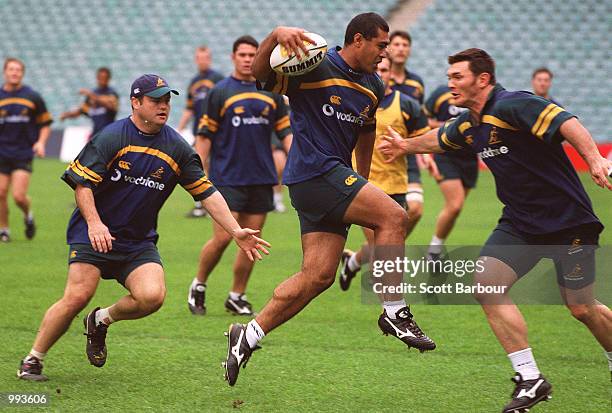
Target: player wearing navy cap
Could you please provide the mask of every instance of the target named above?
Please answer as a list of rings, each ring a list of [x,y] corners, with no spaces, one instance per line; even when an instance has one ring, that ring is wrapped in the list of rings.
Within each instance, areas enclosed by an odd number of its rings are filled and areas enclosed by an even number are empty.
[[[516,384],[512,399],[502,411],[506,413],[523,412],[550,396],[552,386],[540,373],[527,340],[527,326],[519,310],[508,295],[509,290],[520,277],[526,274],[543,258],[553,259],[562,296],[574,317],[585,324],[604,349],[612,372],[612,311],[593,297],[592,285],[595,274],[595,251],[603,225],[594,214],[590,200],[560,143],[565,139],[574,146],[589,166],[591,176],[597,185],[612,190],[607,174],[612,167],[612,162],[601,156],[590,134],[574,116],[556,104],[527,92],[510,92],[495,82],[495,61],[482,49],[468,49],[449,57],[448,82],[455,105],[470,109],[439,128],[413,140],[404,140],[392,129],[379,148],[390,160],[408,153],[439,153],[443,151],[464,150],[478,153],[493,173],[499,198],[505,206],[500,220],[481,252],[484,270],[475,274],[475,282],[485,285],[505,287],[506,294],[493,296],[485,294],[477,295],[492,329],[508,355],[517,375],[512,379]],[[545,245],[559,245],[551,250]]]
[[[268,212],[274,209],[273,200],[273,187],[278,181],[272,154],[271,133],[276,133],[288,151],[292,140],[287,109],[282,96],[269,92],[257,90],[251,67],[258,45],[257,41],[251,36],[241,36],[233,43],[232,56],[234,70],[231,76],[221,81],[210,91],[206,100],[197,136],[196,148],[206,159],[210,153],[209,175],[227,202],[232,213],[241,225],[258,230],[262,229]],[[197,275],[190,287],[188,299],[189,308],[193,314],[206,314],[205,300],[206,282],[232,238],[220,224],[213,224],[213,238],[205,243],[201,251]],[[233,284],[225,305],[226,310],[237,315],[253,315],[252,307],[245,295],[248,281],[254,265],[240,250],[235,258]]]
[[[100,368],[106,363],[107,351],[105,340],[108,327],[114,321],[142,318],[161,308],[166,293],[163,268],[156,246],[158,235],[156,231],[158,212],[177,184],[181,185],[197,200],[201,200],[212,216],[233,238],[250,259],[261,258],[259,250],[266,252],[266,242],[255,236],[259,231],[240,227],[231,214],[224,200],[204,174],[199,157],[177,132],[166,124],[170,110],[170,95],[179,93],[169,87],[164,79],[155,75],[143,75],[134,82],[131,89],[132,116],[113,123],[94,137],[69,166],[62,177],[75,191],[77,208],[72,215],[67,231],[69,272],[64,296],[46,312],[30,353],[22,362],[17,374],[20,379],[40,381],[48,379],[42,373],[42,360],[53,344],[62,336],[78,313],[85,307],[94,294],[100,278],[115,279],[130,292],[108,308],[96,308],[83,319],[87,336],[86,353],[91,364]]]
[[[4,63],[4,83],[0,89],[0,242],[10,242],[10,233],[8,223],[8,190],[12,186],[12,194],[16,204],[24,213],[25,233],[26,238],[30,239],[34,237],[36,229],[28,190],[32,168],[33,155],[45,157],[45,146],[51,132],[50,127],[52,119],[41,96],[22,82],[25,72],[25,64],[17,58],[7,58]]]
[[[62,113],[59,120],[74,118],[84,114],[90,118],[93,124],[93,128],[90,137],[92,137],[106,126],[114,121],[118,111],[119,101],[117,92],[109,86],[111,75],[111,70],[105,67],[100,67],[96,72],[97,87],[92,90],[81,88],[78,92],[86,98],[81,106],[73,110]]]
[[[310,41],[301,28],[278,27],[263,41],[253,64],[253,72],[265,90],[288,95],[291,108],[291,126],[294,137],[283,178],[300,221],[303,258],[301,270],[275,288],[272,298],[249,325],[233,324],[228,331],[228,355],[225,363],[226,379],[231,386],[235,384],[241,366],[245,364],[263,336],[293,317],[318,295],[332,285],[350,225],[357,224],[374,230],[376,244],[388,247],[377,255],[377,259],[394,259],[403,253],[407,222],[406,211],[381,190],[365,180],[369,174],[376,124],[376,110],[384,95],[384,86],[374,71],[385,54],[388,43],[388,25],[382,17],[374,13],[366,13],[355,16],[347,26],[343,48],[337,47],[329,51],[320,65],[304,75],[292,77],[277,74],[271,70],[269,61],[272,50],[278,44],[295,53],[305,53],[304,41]],[[400,294],[384,294],[384,312],[379,318],[379,326],[384,332],[400,339],[406,344],[424,350],[431,350],[436,346],[419,328]],[[401,283],[402,273],[390,272],[382,278],[385,285]],[[356,171],[351,168],[351,154],[355,149]]]

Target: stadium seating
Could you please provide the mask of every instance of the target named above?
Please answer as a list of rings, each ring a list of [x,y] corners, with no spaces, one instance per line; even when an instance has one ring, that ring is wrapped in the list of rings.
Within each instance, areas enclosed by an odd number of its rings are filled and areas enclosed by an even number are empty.
[[[611,46],[609,17],[612,11],[610,3],[596,0],[547,2],[540,0],[464,0],[460,2],[444,1],[435,1],[409,30],[413,38],[413,52],[408,66],[425,79],[427,94],[438,84],[445,82],[446,56],[469,47],[479,47],[488,51],[496,60],[498,81],[507,88],[529,90],[532,70],[540,66],[548,66],[554,74],[552,96],[569,110],[579,116],[597,140],[608,141],[612,139],[612,128],[609,121],[612,111],[609,74],[612,70],[610,55]]]

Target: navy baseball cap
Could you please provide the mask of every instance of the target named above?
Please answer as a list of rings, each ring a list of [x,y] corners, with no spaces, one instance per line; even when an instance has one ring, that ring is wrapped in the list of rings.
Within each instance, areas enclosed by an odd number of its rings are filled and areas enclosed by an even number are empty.
[[[163,78],[157,75],[151,74],[145,74],[136,79],[132,84],[130,97],[137,97],[148,96],[154,98],[158,98],[170,92],[176,95],[179,94],[177,90],[171,89]]]

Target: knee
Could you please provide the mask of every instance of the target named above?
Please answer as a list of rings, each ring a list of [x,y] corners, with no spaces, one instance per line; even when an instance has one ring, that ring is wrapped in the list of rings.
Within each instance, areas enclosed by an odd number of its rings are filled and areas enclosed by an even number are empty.
[[[414,222],[420,220],[422,216],[423,212],[423,204],[419,202],[412,202],[409,204],[408,211],[408,217],[409,221]]]
[[[13,198],[16,204],[21,205],[26,204],[27,202],[27,194],[24,192],[20,191],[17,191],[13,192]]]
[[[163,304],[165,298],[166,292],[165,288],[161,288],[159,289],[151,290],[142,295],[138,300],[140,309],[146,314],[150,314],[155,312],[159,310]]]
[[[306,277],[310,280],[310,284],[313,289],[318,293],[324,291],[330,287],[334,283],[336,274],[335,268],[316,267],[312,267],[304,266],[302,269],[302,275]]]
[[[70,313],[75,315],[85,308],[91,299],[91,295],[86,293],[80,292],[78,293],[73,293],[66,295],[62,298],[62,302],[64,306]]]
[[[390,230],[395,231],[400,231],[405,234],[408,229],[409,223],[411,219],[408,213],[404,210],[400,208],[395,208],[387,215],[387,219],[385,221],[385,227]]]
[[[580,321],[584,323],[588,322],[593,316],[595,309],[593,306],[582,304],[575,305],[568,305],[568,309],[569,309],[573,317]]]
[[[223,250],[228,246],[232,239],[230,235],[226,232],[224,232],[215,235],[212,240],[212,243],[215,248]]]
[[[450,202],[446,207],[448,213],[454,217],[456,217],[461,213],[463,206],[463,201],[456,201],[454,202]]]

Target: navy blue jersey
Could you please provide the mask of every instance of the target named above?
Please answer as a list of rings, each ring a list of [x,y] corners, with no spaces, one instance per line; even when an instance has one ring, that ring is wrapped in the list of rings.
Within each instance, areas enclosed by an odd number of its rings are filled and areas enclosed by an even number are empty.
[[[428,117],[442,122],[446,121],[457,116],[467,109],[457,107],[450,103],[452,95],[447,85],[440,85],[428,97],[423,106],[423,110]],[[454,151],[440,154],[440,156],[458,157],[466,160],[471,159],[476,160],[476,155],[470,151],[465,151]]]
[[[393,79],[391,79],[389,84],[392,89],[399,91],[404,94],[412,98],[417,100],[421,104],[423,104],[424,96],[424,83],[421,77],[415,73],[404,69],[405,79],[401,84],[397,82]]]
[[[33,156],[32,145],[38,141],[40,128],[52,124],[52,118],[46,107],[45,103],[41,96],[28,86],[24,85],[16,91],[7,92],[4,88],[0,88],[0,158],[19,160],[31,160]]]
[[[561,144],[563,138],[559,131],[560,126],[574,115],[547,100],[527,92],[509,92],[498,84],[492,91],[482,112],[480,121],[477,125],[471,118],[470,112],[461,113],[458,117],[447,122],[438,132],[440,146],[446,151],[468,149],[478,154],[492,172],[496,183],[497,195],[505,206],[502,217],[510,220],[518,230],[528,234],[546,234],[588,223],[600,223],[594,212],[590,201],[573,166],[566,155]]]
[[[213,70],[209,69],[199,73],[194,77],[193,77],[188,86],[188,92],[187,96],[186,109],[192,110],[194,114],[194,118],[192,131],[194,135],[197,133],[199,120],[203,114],[203,104],[208,93],[216,84],[224,78],[224,76]]]
[[[216,190],[204,174],[199,156],[174,129],[166,125],[155,135],[146,134],[138,130],[130,118],[125,118],[108,125],[90,141],[63,174],[62,179],[74,188],[78,185],[87,186],[93,190],[96,207],[102,221],[116,239],[113,243],[113,248],[119,251],[132,251],[157,242],[158,236],[156,230],[158,212],[177,184],[181,184],[196,200],[203,200]],[[77,207],[72,215],[67,230],[67,244],[90,243],[87,224]]]
[[[212,140],[209,175],[216,185],[240,186],[249,185],[274,185],[278,183],[278,177],[273,161],[271,145],[271,134],[273,130],[281,140],[291,133],[290,124],[287,107],[281,95],[257,90],[255,82],[243,81],[230,76],[220,82],[211,90],[204,104],[204,113],[201,119],[198,134]]]
[[[117,110],[111,110],[101,105],[93,103],[88,97],[82,105],[80,109],[82,113],[86,115],[92,120],[93,124],[92,136],[114,121],[117,114]],[[99,96],[112,96],[118,106],[119,97],[117,93],[113,88],[110,87],[98,88],[93,89],[93,93]]]
[[[300,76],[288,76],[280,75],[273,71],[263,87],[274,92],[287,95],[290,101],[291,111],[291,125],[294,137],[284,172],[283,181],[287,185],[301,182],[323,174],[339,164],[351,168],[351,154],[356,144],[359,132],[374,132],[376,125],[376,110],[384,95],[384,86],[377,74],[367,74],[354,71],[339,54],[340,46],[328,51],[321,64],[312,71]]]

